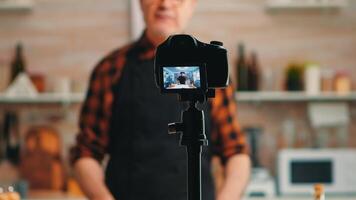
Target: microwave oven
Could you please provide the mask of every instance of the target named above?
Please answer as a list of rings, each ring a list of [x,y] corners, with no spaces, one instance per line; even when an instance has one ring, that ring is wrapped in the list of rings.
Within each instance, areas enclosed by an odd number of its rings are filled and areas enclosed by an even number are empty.
[[[280,195],[305,195],[312,194],[314,184],[319,183],[324,184],[325,191],[327,194],[344,195],[352,195],[356,194],[356,149],[285,149],[278,152],[277,175],[278,191]]]

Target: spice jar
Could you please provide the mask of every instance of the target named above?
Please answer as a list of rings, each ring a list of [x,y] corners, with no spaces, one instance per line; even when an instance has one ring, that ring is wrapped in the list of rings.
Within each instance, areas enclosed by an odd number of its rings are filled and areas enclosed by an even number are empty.
[[[332,92],[334,88],[333,84],[334,78],[334,71],[330,69],[323,69],[321,73],[322,78],[321,79],[321,88],[323,92]]]
[[[351,79],[347,72],[348,71],[338,71],[335,77],[334,84],[334,88],[337,94],[344,95],[349,94],[351,91]]]

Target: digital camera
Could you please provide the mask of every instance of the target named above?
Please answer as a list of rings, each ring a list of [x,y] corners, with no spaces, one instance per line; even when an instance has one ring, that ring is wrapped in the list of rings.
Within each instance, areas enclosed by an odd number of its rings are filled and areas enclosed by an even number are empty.
[[[193,96],[195,95],[200,96],[206,96],[210,90],[217,88],[222,88],[228,86],[229,73],[228,69],[227,52],[221,42],[213,41],[209,44],[201,42],[195,38],[189,35],[172,35],[167,40],[157,47],[154,66],[156,83],[162,93],[177,93],[177,94]]]

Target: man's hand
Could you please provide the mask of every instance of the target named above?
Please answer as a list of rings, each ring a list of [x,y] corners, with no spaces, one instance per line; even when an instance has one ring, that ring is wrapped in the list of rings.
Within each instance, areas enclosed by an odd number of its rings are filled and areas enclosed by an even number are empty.
[[[89,199],[92,200],[116,200],[111,196],[113,195],[110,195],[106,197],[100,197],[93,199]]]
[[[92,158],[81,158],[75,163],[74,168],[76,178],[81,188],[89,200],[114,200],[114,198],[108,189],[105,184],[103,170],[100,165],[99,162]]]
[[[230,193],[224,192],[226,193],[220,193],[217,198],[217,200],[240,200],[240,197],[237,197]]]
[[[217,200],[239,200],[243,194],[245,188],[248,182],[250,175],[250,165],[251,165],[249,156],[244,154],[235,155],[230,158],[229,159],[226,164],[225,169],[225,180],[223,186],[221,190],[218,194],[217,196]]]

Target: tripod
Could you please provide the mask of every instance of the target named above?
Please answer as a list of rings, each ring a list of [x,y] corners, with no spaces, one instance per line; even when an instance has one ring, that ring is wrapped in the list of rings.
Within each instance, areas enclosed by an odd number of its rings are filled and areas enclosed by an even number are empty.
[[[169,133],[170,134],[182,133],[180,139],[180,145],[186,146],[187,156],[188,171],[187,172],[188,184],[187,188],[188,194],[188,200],[201,200],[201,158],[202,146],[208,146],[208,141],[205,134],[205,129],[204,112],[197,108],[198,100],[189,100],[189,106],[186,110],[182,112],[182,122],[171,123],[168,125]]]

